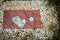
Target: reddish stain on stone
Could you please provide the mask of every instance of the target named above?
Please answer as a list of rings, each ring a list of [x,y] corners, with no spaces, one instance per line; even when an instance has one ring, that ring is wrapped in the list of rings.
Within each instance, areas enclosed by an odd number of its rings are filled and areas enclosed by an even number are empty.
[[[40,14],[40,10],[6,10],[4,11],[3,24],[3,28],[19,28],[12,20],[13,17],[18,16],[22,19],[26,19],[27,22],[26,23],[23,28],[25,29],[26,28],[40,28],[42,23]],[[33,17],[34,19],[34,21],[30,22],[29,19],[29,17]]]

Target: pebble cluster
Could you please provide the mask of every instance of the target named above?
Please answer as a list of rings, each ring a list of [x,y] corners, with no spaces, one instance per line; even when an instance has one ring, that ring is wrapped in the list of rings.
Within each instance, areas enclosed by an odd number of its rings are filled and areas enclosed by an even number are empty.
[[[7,1],[3,3],[0,3],[1,7],[0,8],[0,26],[2,29],[3,19],[4,10],[40,10],[41,20],[43,22],[42,26],[44,27],[38,29],[32,30],[34,29],[20,29],[22,30],[20,34],[23,36],[25,35],[23,34],[28,34],[25,32],[29,32],[27,33],[31,32],[35,35],[36,39],[37,37],[41,39],[45,39],[49,37],[51,38],[53,36],[54,32],[48,28],[54,25],[52,24],[56,24],[56,26],[58,22],[56,18],[58,17],[56,16],[58,15],[54,14],[54,12],[53,8],[47,8],[45,5],[46,3],[42,1]],[[13,30],[9,29],[3,29],[7,32],[8,32],[9,35],[14,33],[11,31],[17,32],[17,30],[20,31],[19,29],[11,29]],[[53,15],[54,15],[54,16],[53,17]],[[19,38],[19,37],[18,36],[18,38]]]

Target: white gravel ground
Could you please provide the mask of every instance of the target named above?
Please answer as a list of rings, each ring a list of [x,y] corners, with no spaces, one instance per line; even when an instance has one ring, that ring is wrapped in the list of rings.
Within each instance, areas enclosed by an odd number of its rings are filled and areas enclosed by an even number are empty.
[[[44,5],[47,4],[42,1],[26,1],[28,2],[24,1],[11,1],[7,2],[9,1],[5,2],[0,6],[0,21],[3,22],[3,18],[4,10],[40,10],[41,19],[42,23],[43,21],[42,28],[36,29],[35,31],[32,29],[20,29],[27,32],[31,32],[30,31],[34,33],[36,37],[41,38],[43,38],[41,39],[48,37],[46,38],[50,37],[51,38],[52,37],[54,33],[53,30],[49,29],[51,27],[53,29],[55,28],[53,27],[55,23],[56,26],[57,24],[58,23],[56,17],[57,19],[57,15],[56,14],[54,14],[54,10],[53,8],[48,8]],[[0,27],[2,28],[2,23],[0,23]],[[10,32],[11,29],[11,33],[12,32],[11,28],[10,30],[5,30]],[[53,14],[56,15],[54,17]],[[15,29],[12,30],[17,31]],[[1,3],[0,2],[0,4],[1,4]],[[33,19],[32,18],[32,20],[33,20]],[[18,29],[17,28],[17,30],[18,30]],[[23,33],[23,32],[22,31],[22,33]],[[26,32],[26,34],[27,34],[27,33]]]

